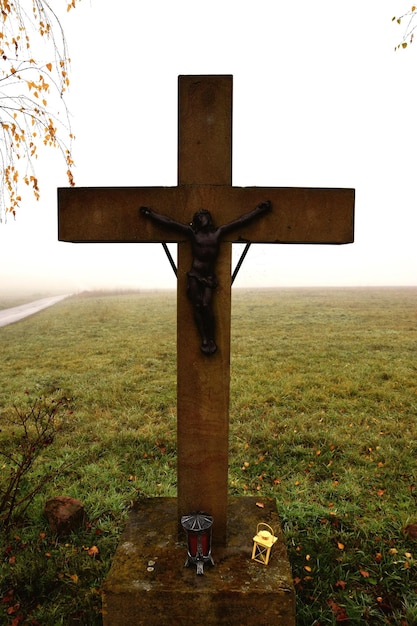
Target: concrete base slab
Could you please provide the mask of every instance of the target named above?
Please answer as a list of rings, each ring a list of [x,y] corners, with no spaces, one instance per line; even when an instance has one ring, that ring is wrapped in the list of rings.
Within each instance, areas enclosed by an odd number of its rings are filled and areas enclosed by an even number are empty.
[[[255,626],[295,626],[295,595],[291,573],[274,499],[230,498],[228,506],[228,538],[226,546],[212,546],[212,554],[215,566],[205,565],[203,576],[197,576],[195,567],[184,567],[187,555],[186,538],[178,537],[177,498],[158,498],[140,501],[135,505],[116,552],[111,569],[104,584],[103,607],[103,626],[168,626],[201,623],[206,625]],[[253,540],[258,522],[265,522],[273,528],[278,539],[272,550],[268,566],[251,560]]]

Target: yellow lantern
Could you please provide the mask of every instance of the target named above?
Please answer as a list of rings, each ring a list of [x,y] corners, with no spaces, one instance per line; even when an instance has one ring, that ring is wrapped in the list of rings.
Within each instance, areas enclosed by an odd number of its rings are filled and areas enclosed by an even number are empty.
[[[262,522],[257,525],[257,529],[255,537],[253,537],[254,544],[252,554],[252,559],[263,564],[268,565],[272,547],[274,545],[278,538],[274,536],[272,528],[267,524]]]

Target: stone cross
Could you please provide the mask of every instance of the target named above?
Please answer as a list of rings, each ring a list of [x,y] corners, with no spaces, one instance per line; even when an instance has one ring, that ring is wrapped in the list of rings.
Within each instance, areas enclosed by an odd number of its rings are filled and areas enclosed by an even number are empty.
[[[213,516],[213,544],[225,545],[227,524],[229,400],[230,374],[231,268],[232,242],[340,244],[353,242],[354,189],[255,187],[242,188],[232,187],[232,76],[225,75],[213,76],[179,76],[178,139],[178,185],[174,187],[83,188],[59,189],[59,241],[143,243],[147,242],[178,243],[177,300],[177,381],[178,517],[200,510]],[[200,339],[193,317],[193,308],[187,295],[187,275],[193,263],[192,247],[187,236],[141,214],[138,208],[147,207],[185,225],[189,225],[195,212],[202,208],[209,211],[216,226],[232,222],[266,201],[270,202],[271,210],[261,216],[226,233],[220,242],[216,266],[217,287],[213,298],[217,351],[209,356],[200,350]]]

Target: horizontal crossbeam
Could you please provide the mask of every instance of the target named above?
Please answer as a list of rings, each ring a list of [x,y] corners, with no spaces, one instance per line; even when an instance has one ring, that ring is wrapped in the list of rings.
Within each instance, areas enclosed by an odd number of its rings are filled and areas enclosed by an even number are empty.
[[[77,242],[150,243],[177,242],[182,240],[178,233],[144,218],[139,212],[139,206],[148,206],[183,223],[190,223],[195,212],[202,208],[209,210],[216,225],[225,224],[250,211],[261,202],[271,200],[272,210],[262,218],[232,232],[226,239],[233,242],[278,243],[344,244],[353,242],[354,224],[354,189],[266,187],[235,187],[219,185],[181,185],[176,187],[80,188],[62,188],[58,190],[59,214],[59,240]]]

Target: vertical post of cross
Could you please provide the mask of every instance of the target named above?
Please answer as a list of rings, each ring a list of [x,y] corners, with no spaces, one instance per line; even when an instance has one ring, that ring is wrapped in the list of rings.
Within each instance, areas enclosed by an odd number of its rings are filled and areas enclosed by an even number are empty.
[[[223,242],[215,268],[219,284],[214,296],[213,307],[216,322],[217,353],[209,357],[201,353],[199,337],[195,327],[192,308],[187,296],[187,274],[192,262],[191,246],[187,241],[178,244],[177,333],[177,391],[178,507],[179,517],[195,510],[203,510],[213,516],[213,544],[226,543],[227,517],[230,356],[231,272],[231,243]],[[232,157],[232,76],[179,76],[178,185],[231,185]]]

